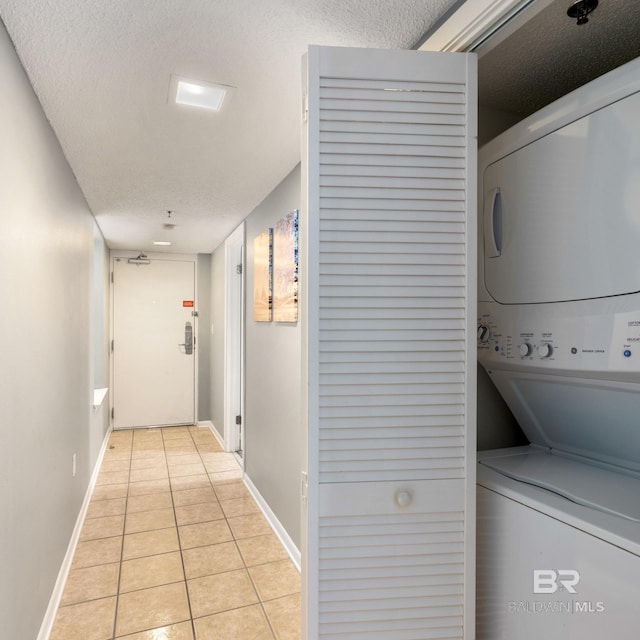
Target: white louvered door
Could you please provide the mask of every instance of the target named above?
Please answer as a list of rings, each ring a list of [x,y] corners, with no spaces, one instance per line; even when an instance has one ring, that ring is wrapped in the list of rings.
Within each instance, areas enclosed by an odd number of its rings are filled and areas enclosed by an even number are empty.
[[[423,52],[310,47],[305,64],[305,121],[303,128],[304,206],[301,217],[301,287],[306,433],[306,498],[303,519],[303,637],[312,640],[417,640],[473,637],[475,573],[475,288],[476,62],[473,55]]]

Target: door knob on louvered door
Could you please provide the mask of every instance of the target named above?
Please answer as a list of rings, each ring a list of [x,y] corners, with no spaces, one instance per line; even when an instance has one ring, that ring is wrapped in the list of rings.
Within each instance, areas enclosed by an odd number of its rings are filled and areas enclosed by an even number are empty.
[[[400,507],[406,507],[410,505],[413,501],[413,493],[409,490],[398,490],[395,495],[395,500],[396,504]]]

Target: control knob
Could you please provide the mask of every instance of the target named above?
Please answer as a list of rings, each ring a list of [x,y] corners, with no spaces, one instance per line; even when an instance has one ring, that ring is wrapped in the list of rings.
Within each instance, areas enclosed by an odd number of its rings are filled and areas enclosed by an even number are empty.
[[[489,328],[483,324],[479,324],[477,329],[478,339],[481,343],[487,343],[490,337]]]
[[[546,343],[539,346],[538,351],[539,357],[544,359],[545,358],[550,358],[553,353],[553,348],[551,344],[547,343]]]
[[[518,347],[519,354],[523,357],[526,357],[532,354],[532,345],[528,343],[521,343]]]

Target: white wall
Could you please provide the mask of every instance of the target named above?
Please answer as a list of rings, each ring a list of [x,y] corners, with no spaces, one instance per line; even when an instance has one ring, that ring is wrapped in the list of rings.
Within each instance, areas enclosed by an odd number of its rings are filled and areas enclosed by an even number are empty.
[[[298,165],[252,213],[246,220],[246,369],[245,426],[246,470],[247,474],[296,545],[300,548],[301,398],[301,323],[253,322],[253,273],[254,265],[253,240],[264,230],[275,225],[280,218],[300,206],[301,188],[300,166]]]
[[[296,545],[300,548],[301,394],[300,382],[301,366],[301,342],[300,323],[259,323],[253,321],[253,241],[256,236],[276,223],[284,215],[300,207],[300,169],[299,164],[246,219],[245,303],[246,313],[245,344],[245,471]],[[225,247],[222,243],[212,255],[212,308],[211,319],[214,329],[211,344],[211,418],[218,432],[224,437],[224,325]]]
[[[198,254],[196,263],[197,273],[197,309],[198,315],[196,343],[198,354],[198,396],[197,421],[203,421],[210,420],[211,388],[210,365],[210,346],[211,338],[210,334],[211,314],[211,254]]]
[[[88,484],[91,467],[89,439],[92,393],[91,354],[93,230],[93,219],[73,175],[17,57],[4,27],[0,22],[0,141],[0,297],[2,304],[0,327],[3,345],[0,369],[0,624],[2,637],[18,640],[32,640],[37,635]],[[72,453],[78,454],[78,473],[72,478]]]

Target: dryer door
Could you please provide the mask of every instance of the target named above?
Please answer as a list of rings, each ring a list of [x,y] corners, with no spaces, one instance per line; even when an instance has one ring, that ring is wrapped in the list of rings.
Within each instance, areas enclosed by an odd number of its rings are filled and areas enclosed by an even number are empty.
[[[496,301],[505,304],[553,302],[586,299],[631,293],[640,290],[640,147],[640,94],[636,93],[574,122],[489,165],[481,178],[484,207],[484,271],[487,290]]]

